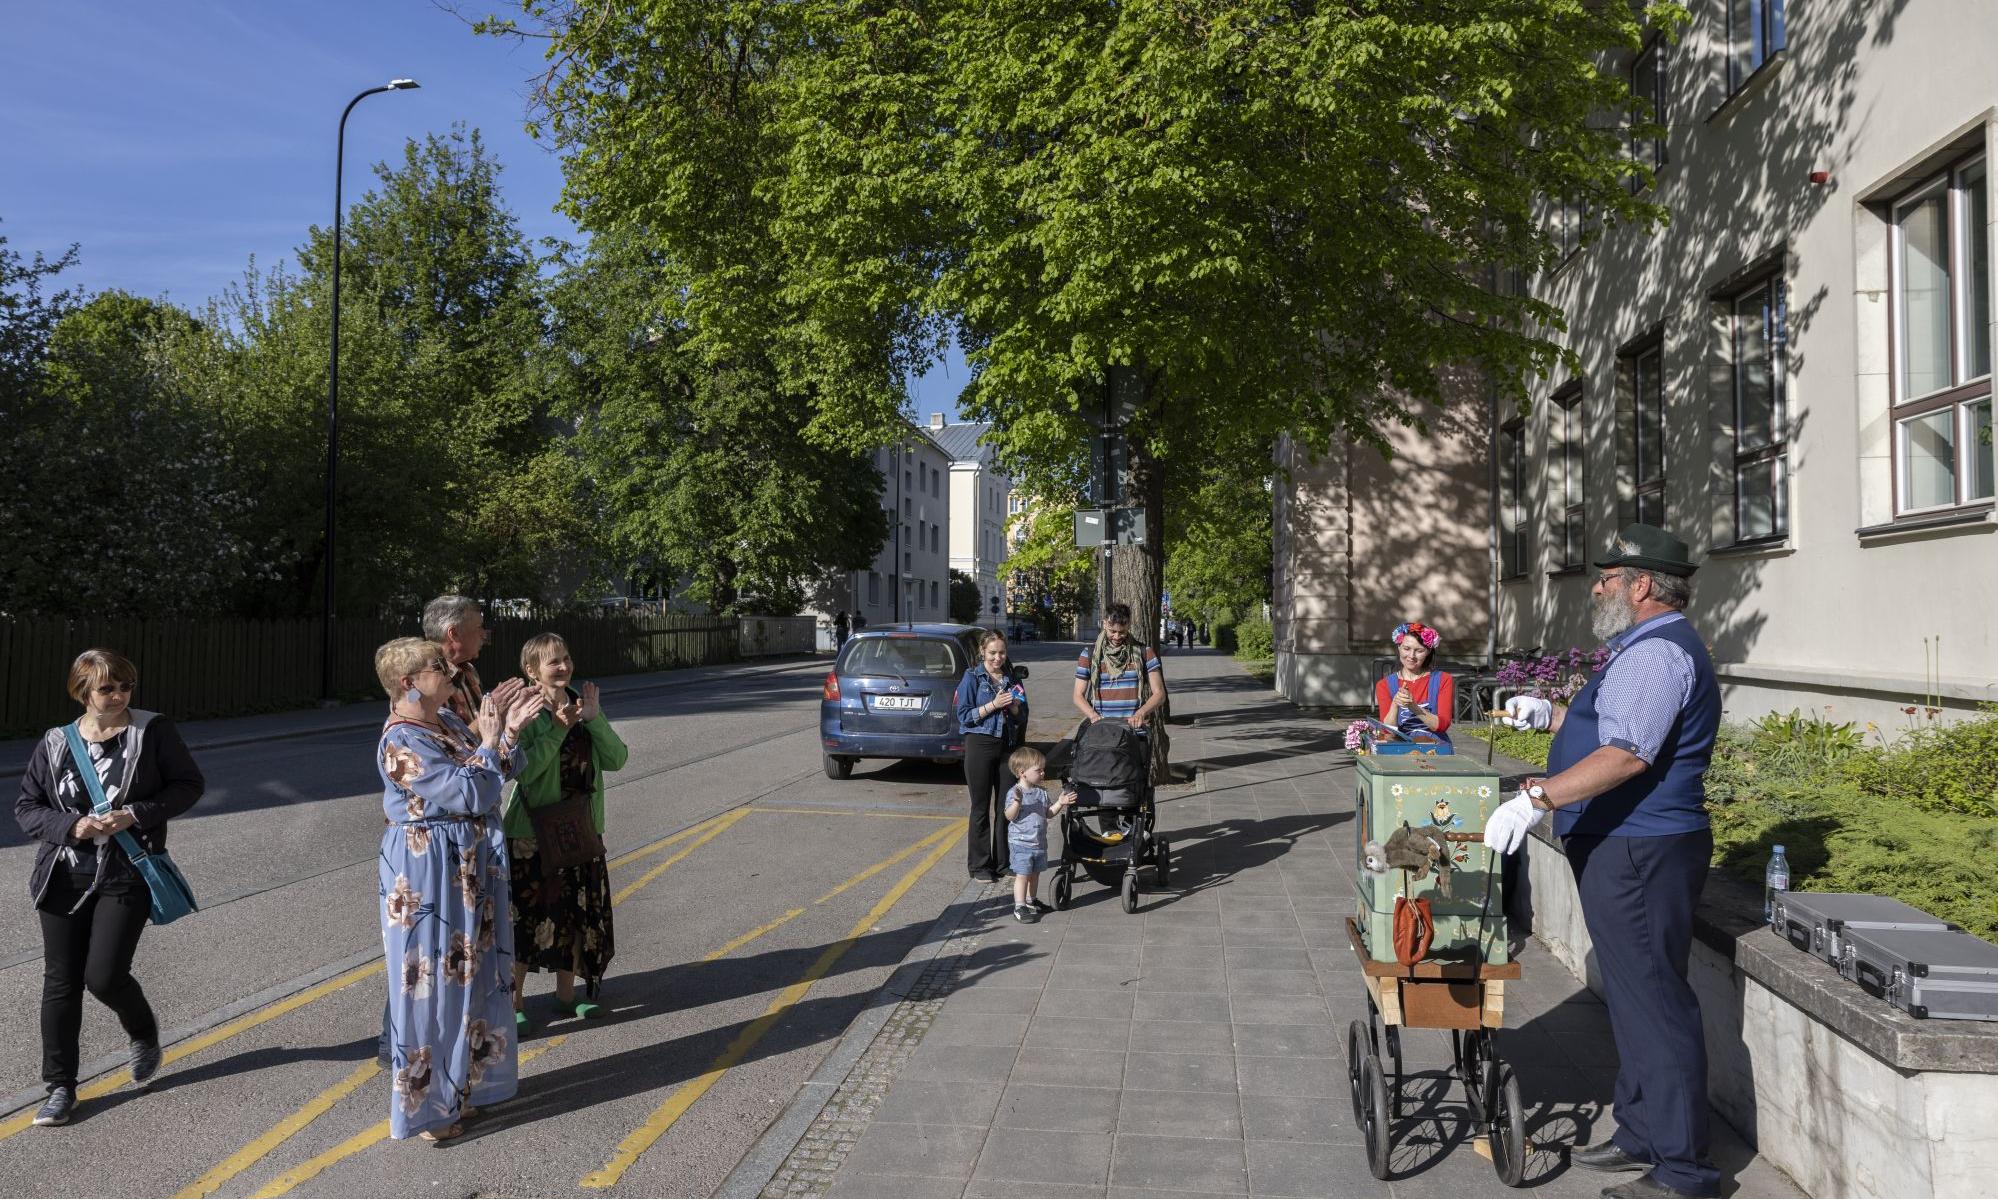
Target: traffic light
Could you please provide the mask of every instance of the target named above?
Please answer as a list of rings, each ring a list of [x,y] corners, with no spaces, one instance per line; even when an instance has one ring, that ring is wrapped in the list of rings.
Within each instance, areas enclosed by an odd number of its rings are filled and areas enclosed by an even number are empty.
[[[990,598],[989,607],[990,612],[995,615],[999,613],[1000,609],[1000,598],[996,595]]]

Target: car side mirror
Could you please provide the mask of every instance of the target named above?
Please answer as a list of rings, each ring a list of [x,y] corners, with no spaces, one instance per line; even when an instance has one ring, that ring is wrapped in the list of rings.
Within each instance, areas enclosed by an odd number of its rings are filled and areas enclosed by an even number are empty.
[[[1029,677],[1029,672],[1027,667],[1023,666],[1016,666],[1014,669],[1015,676],[1023,680]]]

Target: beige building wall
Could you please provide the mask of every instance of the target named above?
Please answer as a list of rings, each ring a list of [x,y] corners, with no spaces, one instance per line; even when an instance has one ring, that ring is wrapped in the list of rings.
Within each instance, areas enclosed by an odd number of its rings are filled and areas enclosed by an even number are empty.
[[[1982,0],[1942,0],[1922,5],[1789,5],[1786,48],[1731,93],[1720,4],[1701,0],[1682,44],[1665,49],[1667,161],[1658,174],[1657,196],[1673,213],[1670,227],[1650,233],[1612,229],[1535,286],[1537,293],[1566,310],[1581,372],[1539,386],[1525,432],[1526,569],[1501,584],[1501,644],[1586,645],[1590,569],[1561,569],[1557,392],[1581,387],[1586,545],[1591,560],[1634,510],[1632,353],[1655,338],[1663,384],[1665,524],[1690,542],[1701,560],[1690,617],[1712,643],[1731,720],[1797,707],[1899,727],[1902,707],[1938,691],[1952,710],[1997,697],[1998,664],[1987,600],[1998,579],[1998,545],[1989,498],[1912,514],[1896,506],[1896,415],[1891,409],[1894,362],[1893,202],[1945,167],[1997,152],[1998,7]],[[1787,530],[1762,540],[1737,527],[1737,368],[1756,323],[1735,320],[1728,301],[1760,276],[1779,281],[1788,301],[1779,361],[1786,401]],[[1962,198],[1955,238],[1968,248],[1971,217],[1981,203],[1984,246],[1992,244],[1990,170]],[[1961,260],[1956,278],[1992,291],[1992,264]],[[1960,346],[1978,323],[1992,337],[1990,305],[1955,330]],[[1988,373],[1958,397],[1989,396]],[[1989,462],[1989,444],[1964,456]]]

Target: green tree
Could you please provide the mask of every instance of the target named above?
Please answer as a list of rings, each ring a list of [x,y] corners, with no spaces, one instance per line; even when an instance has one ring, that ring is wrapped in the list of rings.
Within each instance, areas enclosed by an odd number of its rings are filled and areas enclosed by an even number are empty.
[[[977,581],[965,572],[951,568],[949,572],[949,587],[948,610],[951,620],[965,625],[978,623],[985,614],[982,610],[980,589]]]
[[[1273,540],[1272,471],[1269,454],[1203,462],[1198,469],[1178,472],[1191,477],[1192,486],[1171,505],[1178,516],[1165,549],[1165,583],[1176,616],[1210,622],[1224,611],[1258,615],[1271,597]]]
[[[73,245],[52,262],[39,252],[27,260],[8,248],[6,236],[0,234],[0,423],[30,394],[39,379],[47,341],[57,322],[74,306],[77,297],[67,289],[44,295],[44,284],[76,263],[79,249]]]
[[[611,234],[570,260],[553,292],[554,331],[541,376],[575,431],[568,442],[587,490],[586,506],[601,533],[608,572],[646,574],[681,581],[687,598],[721,613],[791,613],[824,578],[869,566],[889,533],[880,472],[857,452],[816,444],[804,434],[810,405],[784,389],[767,359],[753,354],[729,364],[710,360],[688,345],[683,303],[642,245]]]
[[[1008,589],[1016,607],[1030,610],[1042,637],[1051,638],[1076,628],[1081,617],[1096,600],[1096,554],[1074,545],[1074,520],[1080,497],[1072,491],[1054,493],[1054,499],[1033,503],[1009,519],[1007,535],[1012,548],[1006,563],[1012,580]]]
[[[1647,174],[1623,149],[1635,106],[1604,51],[1635,48],[1648,29],[1684,19],[1678,5],[1557,0],[1371,0],[1333,7],[1276,0],[1047,0],[997,5],[958,0],[772,5],[750,0],[659,0],[615,10],[564,0],[524,0],[524,17],[485,28],[550,36],[545,127],[568,155],[568,208],[590,228],[642,228],[688,301],[689,347],[722,359],[765,349],[788,390],[813,397],[813,435],[837,444],[878,444],[896,416],[900,371],[934,356],[948,329],[961,336],[975,378],[960,408],[997,424],[996,442],[1020,458],[1073,465],[1114,367],[1129,370],[1134,474],[1123,498],[1147,509],[1149,544],[1120,553],[1115,585],[1147,628],[1155,620],[1174,464],[1246,452],[1285,432],[1312,449],[1342,438],[1383,447],[1386,425],[1423,422],[1447,367],[1476,363],[1507,390],[1561,360],[1559,311],[1485,285],[1494,271],[1545,268],[1557,253],[1539,218],[1553,196],[1614,222],[1653,222],[1663,213],[1627,185]]]

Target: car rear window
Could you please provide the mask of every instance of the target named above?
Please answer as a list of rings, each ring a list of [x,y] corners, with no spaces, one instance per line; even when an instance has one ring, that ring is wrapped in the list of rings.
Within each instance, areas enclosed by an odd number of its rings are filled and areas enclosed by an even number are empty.
[[[895,675],[952,678],[961,672],[949,641],[923,637],[887,636],[852,641],[839,668],[841,674],[862,676],[869,675]]]

